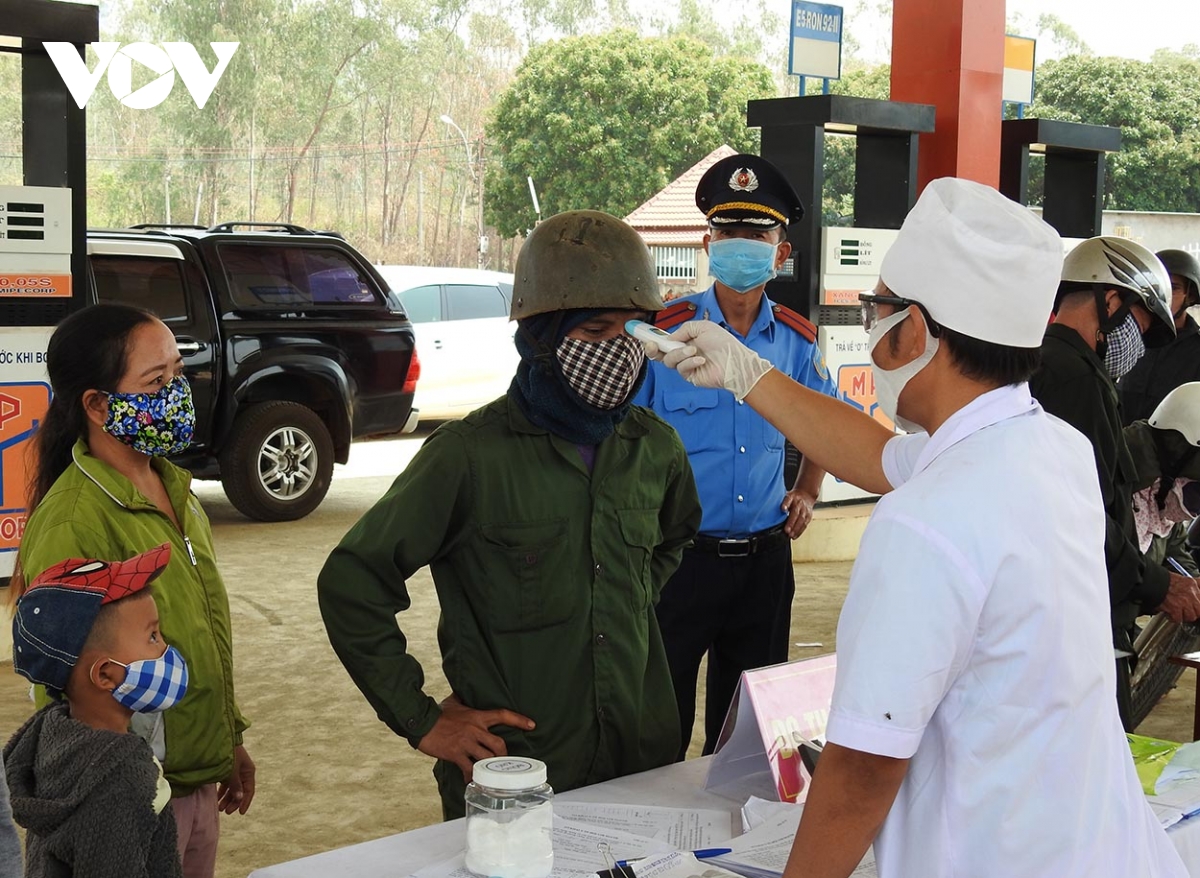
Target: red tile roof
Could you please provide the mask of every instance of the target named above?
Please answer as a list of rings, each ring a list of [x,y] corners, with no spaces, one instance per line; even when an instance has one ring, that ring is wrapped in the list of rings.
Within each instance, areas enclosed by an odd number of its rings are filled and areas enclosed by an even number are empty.
[[[627,216],[626,221],[642,234],[643,238],[649,246],[698,246],[707,225],[703,213],[695,206],[695,189],[702,175],[720,159],[736,154],[736,150],[727,145],[722,145],[689,169]]]

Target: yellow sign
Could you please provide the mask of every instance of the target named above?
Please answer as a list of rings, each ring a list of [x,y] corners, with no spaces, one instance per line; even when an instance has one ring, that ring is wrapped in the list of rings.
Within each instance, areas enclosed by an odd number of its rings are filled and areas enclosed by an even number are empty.
[[[1036,39],[1009,35],[1005,36],[1003,87],[1002,101],[1021,104],[1029,104],[1033,103],[1035,52]]]

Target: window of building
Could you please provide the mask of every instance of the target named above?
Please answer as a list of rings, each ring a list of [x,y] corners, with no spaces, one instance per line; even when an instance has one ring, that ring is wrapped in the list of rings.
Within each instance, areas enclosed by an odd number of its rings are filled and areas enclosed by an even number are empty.
[[[696,268],[697,248],[691,247],[665,246],[655,246],[650,248],[655,261],[656,273],[657,278],[662,281],[691,281],[696,279],[697,273]]]

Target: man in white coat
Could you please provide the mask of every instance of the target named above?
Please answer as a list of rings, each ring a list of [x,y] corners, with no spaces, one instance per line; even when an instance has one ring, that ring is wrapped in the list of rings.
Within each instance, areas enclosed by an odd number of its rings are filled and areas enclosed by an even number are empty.
[[[1117,712],[1104,555],[1105,518],[1093,457],[1086,438],[1043,411],[1027,389],[1061,275],[1062,247],[1058,233],[1028,211],[981,184],[944,177],[926,187],[884,260],[875,292],[861,296],[879,404],[910,435],[896,436],[866,415],[793,382],[716,325],[692,320],[674,334],[689,345],[663,358],[696,385],[727,388],[770,420],[816,465],[882,496],[864,534],[838,629],[838,671],[827,737],[785,876],[795,878],[848,877],[874,841],[880,878],[1123,878],[1188,874],[1141,792]]]

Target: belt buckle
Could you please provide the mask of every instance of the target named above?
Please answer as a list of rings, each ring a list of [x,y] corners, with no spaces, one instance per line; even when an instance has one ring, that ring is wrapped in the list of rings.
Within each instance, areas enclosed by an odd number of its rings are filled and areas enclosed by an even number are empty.
[[[751,541],[748,537],[740,539],[729,539],[719,540],[717,544],[717,553],[718,557],[742,557],[750,555]],[[726,550],[728,547],[734,547],[737,551]]]

